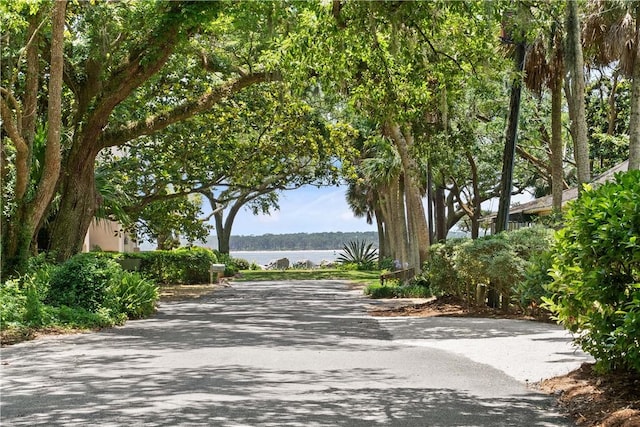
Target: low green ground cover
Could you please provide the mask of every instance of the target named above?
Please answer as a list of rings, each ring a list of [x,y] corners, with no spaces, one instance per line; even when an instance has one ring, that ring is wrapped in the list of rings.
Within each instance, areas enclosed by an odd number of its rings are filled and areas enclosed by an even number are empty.
[[[397,280],[387,280],[384,286],[380,284],[380,270],[358,270],[348,266],[344,268],[299,270],[301,269],[273,270],[252,270],[242,271],[233,280],[238,281],[285,281],[308,280],[346,280],[356,282],[365,285],[364,293],[372,298],[424,298],[432,296],[431,290],[422,282],[418,280],[404,284]]]
[[[347,280],[366,283],[371,283],[379,281],[380,271],[366,271],[342,269],[315,269],[307,270],[289,269],[287,270],[244,270],[233,280],[240,281],[259,281],[292,280]]]
[[[425,284],[415,281],[410,281],[407,283],[403,283],[397,280],[387,280],[384,285],[377,283],[372,283],[365,288],[364,293],[372,298],[428,298],[433,296],[432,292],[429,286],[425,286]]]

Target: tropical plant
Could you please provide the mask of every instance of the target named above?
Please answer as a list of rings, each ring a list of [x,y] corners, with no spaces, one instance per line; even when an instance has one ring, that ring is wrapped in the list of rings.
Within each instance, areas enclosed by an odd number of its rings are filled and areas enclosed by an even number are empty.
[[[585,44],[589,47],[590,59],[597,64],[616,69],[631,79],[631,96],[628,131],[629,139],[629,170],[640,169],[640,62],[638,58],[640,35],[639,25],[640,17],[640,9],[637,2],[613,0],[599,1],[592,0],[588,2],[588,11],[584,26]]]
[[[158,287],[155,284],[138,273],[128,272],[123,272],[113,277],[106,291],[106,306],[118,314],[124,313],[130,320],[150,315],[155,311],[156,303],[159,297]]]
[[[349,242],[343,246],[342,253],[338,256],[337,261],[344,264],[351,264],[356,265],[358,270],[371,270],[373,269],[378,258],[378,251],[373,245],[373,243],[355,240]]]

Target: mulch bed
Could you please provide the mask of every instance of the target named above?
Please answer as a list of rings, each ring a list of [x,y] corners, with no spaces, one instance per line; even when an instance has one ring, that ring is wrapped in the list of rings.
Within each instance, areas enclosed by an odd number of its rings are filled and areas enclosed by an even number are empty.
[[[555,395],[559,404],[580,427],[640,427],[640,374],[625,372],[619,372],[603,375],[595,372],[592,364],[585,363],[580,368],[565,375],[547,379],[535,385],[538,390]],[[460,317],[479,317],[520,319],[547,322],[553,322],[547,313],[540,311],[530,314],[514,311],[505,312],[487,307],[468,306],[458,299],[451,297],[443,297],[424,303],[388,308],[375,308],[370,310],[370,315],[387,317],[399,316],[433,317],[437,316]]]
[[[553,322],[550,318],[548,312],[540,310],[532,313],[525,313],[512,309],[505,311],[488,307],[480,307],[472,305],[468,305],[458,298],[450,296],[445,296],[424,303],[403,305],[403,306],[391,308],[374,308],[369,311],[370,315],[383,317],[404,316],[427,317],[443,316],[452,317],[475,317],[532,320],[544,322]]]
[[[578,369],[573,371],[566,375],[544,380],[537,385],[540,390],[557,396],[559,404],[569,413],[579,426],[626,427],[635,427],[640,426],[640,375],[626,372],[617,372],[606,374],[599,374],[593,371],[593,364],[584,364]]]

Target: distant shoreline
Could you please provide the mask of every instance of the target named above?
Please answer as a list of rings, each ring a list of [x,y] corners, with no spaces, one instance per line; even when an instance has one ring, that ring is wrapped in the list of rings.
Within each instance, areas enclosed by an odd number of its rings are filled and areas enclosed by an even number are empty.
[[[365,241],[377,246],[378,242],[378,232],[319,232],[317,233],[301,233],[267,234],[255,236],[232,235],[230,241],[230,252],[245,251],[303,251],[334,250],[341,249],[347,244],[352,241]],[[207,246],[217,248],[217,237],[212,235],[207,240]]]
[[[255,263],[264,266],[276,261],[278,259],[286,258],[290,261],[290,265],[305,261],[311,261],[314,265],[318,265],[324,262],[334,263],[341,252],[341,249],[332,249],[330,250],[299,250],[289,251],[285,250],[273,251],[231,251],[231,256],[235,258],[245,259],[251,263]]]

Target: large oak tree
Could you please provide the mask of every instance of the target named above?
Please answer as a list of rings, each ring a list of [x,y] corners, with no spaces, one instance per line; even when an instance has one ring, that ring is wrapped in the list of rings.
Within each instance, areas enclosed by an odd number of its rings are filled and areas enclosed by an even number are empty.
[[[3,263],[22,262],[29,250],[33,250],[36,235],[48,214],[49,246],[62,260],[79,251],[87,229],[101,201],[95,187],[95,158],[101,150],[122,145],[208,110],[212,106],[251,85],[271,78],[259,61],[269,29],[275,32],[274,4],[238,4],[222,2],[131,2],[75,3],[67,11],[57,12],[64,3],[55,2],[52,16],[50,3],[31,5],[20,3],[4,7],[28,24],[5,36],[11,40],[8,59],[3,61],[2,102],[3,128],[11,141],[3,145],[4,157],[14,149],[16,154],[16,178],[11,190],[13,207],[4,218],[3,236],[17,236],[3,239]],[[32,151],[38,126],[51,132],[61,129],[64,139],[50,136],[43,154],[45,167],[39,170],[42,182],[32,184],[29,175],[36,164]],[[42,112],[41,104],[46,100],[62,99],[62,127],[56,127],[56,118]],[[55,205],[51,205],[52,189],[56,189],[58,194]],[[24,196],[31,191],[40,196],[28,200]],[[64,76],[64,86],[57,85],[57,76]]]

